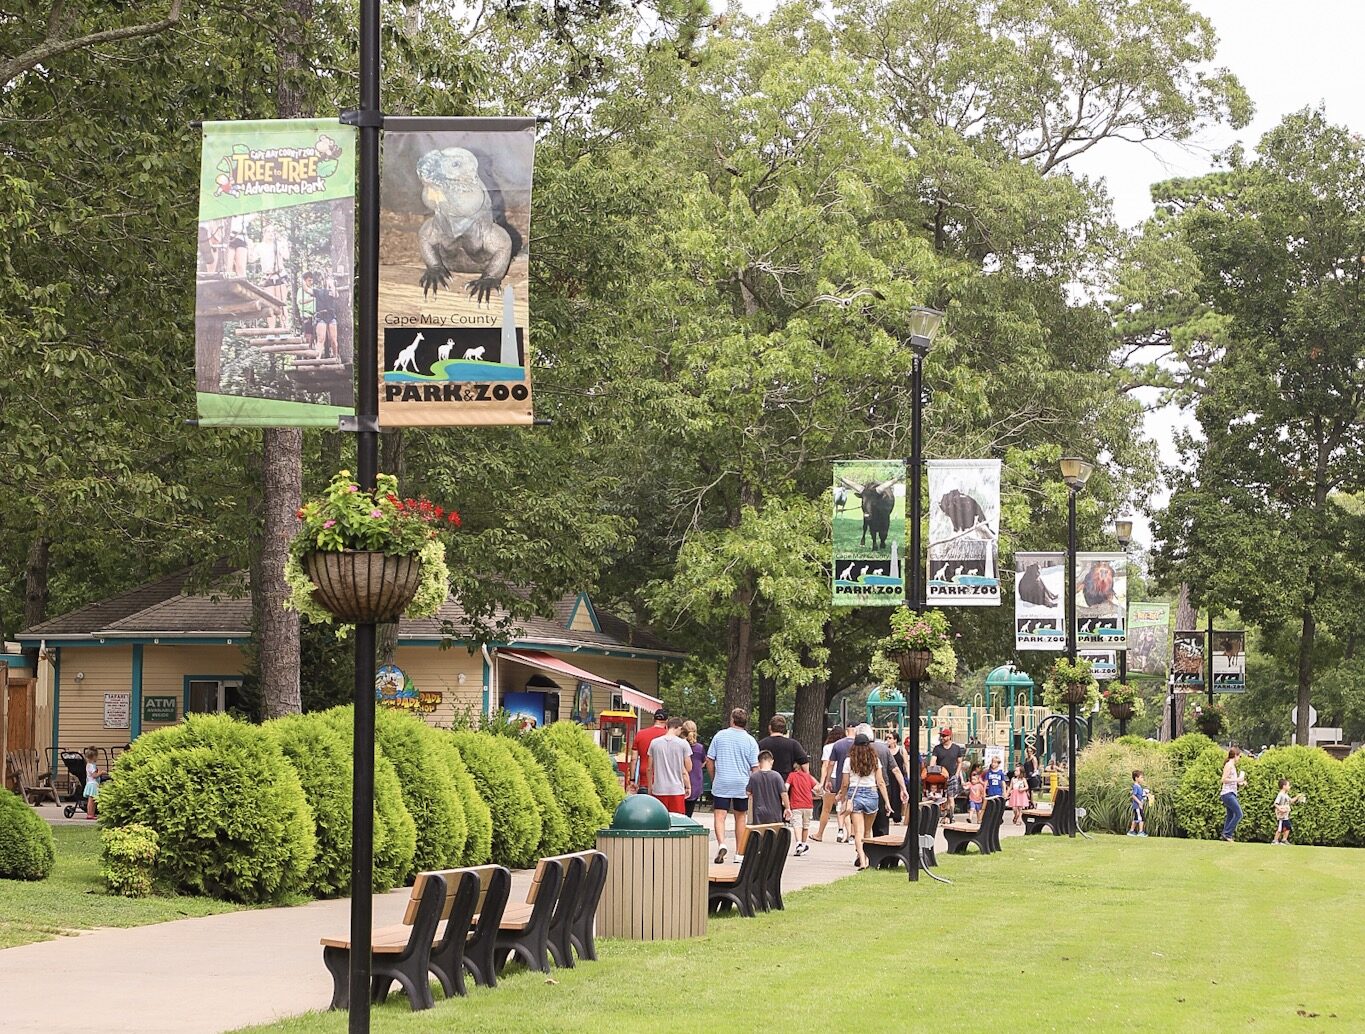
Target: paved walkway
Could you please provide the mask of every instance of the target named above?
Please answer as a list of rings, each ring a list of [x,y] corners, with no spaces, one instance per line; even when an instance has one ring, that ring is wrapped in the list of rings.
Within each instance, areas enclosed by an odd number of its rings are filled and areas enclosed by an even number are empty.
[[[257,909],[128,929],[105,928],[47,942],[0,950],[0,1029],[7,1034],[215,1034],[328,1006],[332,983],[321,962],[320,937],[347,931],[349,901],[341,899],[288,908]],[[823,843],[812,843],[809,855],[788,860],[783,889],[790,891],[854,875],[852,846],[835,844],[832,823]],[[409,894],[407,888],[374,899],[376,926],[399,921]],[[513,900],[523,899],[532,874],[527,870],[514,874]],[[1007,817],[1001,836],[1020,835],[1023,827],[1012,827]],[[697,815],[709,827],[710,815]]]

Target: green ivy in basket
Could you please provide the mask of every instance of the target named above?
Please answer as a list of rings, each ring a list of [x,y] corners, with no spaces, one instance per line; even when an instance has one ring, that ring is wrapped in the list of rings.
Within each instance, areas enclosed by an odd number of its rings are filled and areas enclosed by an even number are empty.
[[[1102,702],[1108,705],[1120,706],[1125,704],[1132,707],[1132,717],[1142,716],[1145,710],[1145,702],[1133,687],[1126,683],[1114,683],[1101,692]]]
[[[1065,657],[1057,658],[1043,685],[1043,699],[1046,706],[1056,711],[1064,711],[1068,706],[1062,695],[1063,689],[1076,685],[1083,685],[1086,691],[1084,701],[1077,705],[1080,712],[1093,710],[1099,698],[1098,684],[1093,676],[1091,662],[1082,658],[1072,661]]]
[[[889,617],[890,633],[877,642],[869,668],[872,675],[882,687],[895,687],[899,680],[899,667],[892,655],[902,650],[927,650],[932,654],[926,678],[937,681],[950,682],[957,677],[957,660],[953,644],[956,637],[951,631],[947,617],[940,610],[915,611],[903,606],[892,611]]]

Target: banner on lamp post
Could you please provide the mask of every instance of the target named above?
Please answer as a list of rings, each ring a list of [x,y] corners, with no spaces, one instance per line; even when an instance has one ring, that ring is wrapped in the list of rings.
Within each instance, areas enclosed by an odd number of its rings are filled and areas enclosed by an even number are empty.
[[[1170,636],[1170,604],[1163,602],[1130,602],[1128,609],[1128,639],[1127,676],[1129,680],[1152,679],[1165,682],[1171,655]]]
[[[1118,677],[1117,651],[1111,650],[1078,650],[1077,658],[1089,661],[1091,665],[1092,674],[1096,681],[1115,681]]]
[[[352,299],[354,238],[355,130],[332,119],[204,122],[201,157],[196,286],[195,355],[199,424],[211,426],[337,426],[339,417],[354,413]]]
[[[1127,600],[1126,553],[1078,553],[1075,577],[1076,592],[1075,603],[1076,641],[1079,647],[1093,646],[1115,649],[1126,649]]]
[[[832,603],[839,606],[900,605],[905,602],[904,565],[901,554],[904,547],[906,523],[906,464],[900,460],[838,461],[833,467]]]
[[[381,202],[379,313],[379,419],[382,426],[529,425],[533,419],[528,341],[528,268],[535,122],[533,118],[437,118],[387,117],[385,123]]]
[[[1205,662],[1206,636],[1203,631],[1178,630],[1174,632],[1171,671],[1171,684],[1175,693],[1200,693],[1205,691]]]
[[[1062,651],[1066,648],[1065,617],[1065,552],[1017,552],[1015,556],[1016,578],[1015,605],[1015,634],[1016,648],[1021,650]]]
[[[928,467],[929,507],[926,600],[930,605],[999,606],[1001,594],[998,566],[998,543],[1000,520],[1000,460],[929,460]]]
[[[1213,633],[1212,651],[1213,671],[1213,688],[1215,692],[1230,693],[1240,693],[1246,691],[1245,668],[1246,655],[1244,631],[1215,631]]]

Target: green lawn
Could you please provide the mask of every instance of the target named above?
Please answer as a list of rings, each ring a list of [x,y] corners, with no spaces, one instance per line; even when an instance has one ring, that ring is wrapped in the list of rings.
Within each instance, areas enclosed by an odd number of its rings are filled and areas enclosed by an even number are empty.
[[[204,898],[184,897],[152,897],[139,900],[108,896],[99,873],[99,830],[93,822],[87,826],[55,826],[56,864],[52,875],[44,881],[31,882],[0,879],[0,949],[50,939],[58,935],[96,927],[128,927],[230,911],[240,907]]]
[[[746,1031],[849,1022],[852,1029],[960,1029],[1121,1032],[1365,1030],[1365,1004],[1357,982],[1365,962],[1364,851],[1101,836],[1089,841],[1044,836],[1007,840],[998,857],[945,858],[938,871],[956,883],[908,885],[903,873],[868,873],[790,895],[785,913],[713,921],[702,941],[650,944],[602,942],[599,962],[545,977],[521,971],[492,991],[475,988],[468,999],[439,1003],[432,1013],[410,1013],[401,994],[374,1013],[376,1033],[446,1029],[469,1032]],[[340,1032],[347,1028],[344,1014],[313,1013],[251,1031]]]

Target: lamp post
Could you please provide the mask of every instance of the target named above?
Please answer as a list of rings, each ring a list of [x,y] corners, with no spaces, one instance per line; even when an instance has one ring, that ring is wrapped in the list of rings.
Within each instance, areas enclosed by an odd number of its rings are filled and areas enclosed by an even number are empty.
[[[917,307],[911,312],[909,345],[912,351],[912,416],[908,514],[910,526],[910,547],[907,559],[910,569],[909,585],[910,605],[918,613],[925,609],[924,575],[920,554],[923,382],[923,364],[943,319],[942,311],[926,307]],[[908,684],[907,705],[909,714],[915,717],[914,755],[911,759],[906,819],[907,827],[906,836],[917,839],[908,853],[908,877],[911,882],[918,882],[920,855],[918,821],[920,800],[919,727],[920,679],[911,679]]]
[[[1077,531],[1076,502],[1078,493],[1083,489],[1093,469],[1093,464],[1077,457],[1063,457],[1060,461],[1061,472],[1068,489],[1068,545],[1064,617],[1066,622],[1067,659],[1074,663],[1077,655],[1075,600],[1076,595]],[[1077,749],[1076,738],[1077,704],[1068,702],[1068,783],[1072,813],[1069,823],[1069,835],[1074,838],[1076,831],[1076,761]]]
[[[1116,538],[1120,546],[1127,547],[1132,540],[1133,519],[1127,516],[1119,516],[1115,522],[1115,530]],[[1126,685],[1127,679],[1127,672],[1126,649],[1118,651],[1118,677],[1120,685]],[[1119,718],[1119,730],[1120,736],[1126,735],[1127,718]]]

